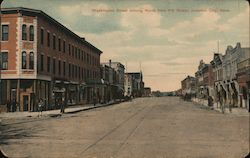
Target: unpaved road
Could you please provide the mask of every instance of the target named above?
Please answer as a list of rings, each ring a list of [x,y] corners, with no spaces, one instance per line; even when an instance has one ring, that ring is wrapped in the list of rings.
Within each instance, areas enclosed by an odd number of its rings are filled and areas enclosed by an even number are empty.
[[[10,157],[73,157],[90,158],[94,157],[99,158],[177,158],[181,157],[202,158],[238,158],[246,156],[249,151],[249,117],[229,114],[222,114],[218,112],[204,109],[190,102],[185,102],[176,97],[164,97],[162,98],[142,98],[136,99],[131,102],[127,102],[107,107],[81,112],[74,114],[66,114],[61,117],[53,118],[27,118],[16,120],[3,120],[1,124],[1,129],[0,144],[3,151]]]

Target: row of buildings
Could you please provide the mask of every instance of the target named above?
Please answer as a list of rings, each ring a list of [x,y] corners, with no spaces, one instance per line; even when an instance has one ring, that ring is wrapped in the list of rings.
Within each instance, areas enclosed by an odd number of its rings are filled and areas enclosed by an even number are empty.
[[[122,99],[124,95],[137,97],[142,96],[144,89],[144,85],[142,72],[134,73],[125,73],[124,65],[119,62],[114,62],[110,61],[106,63],[100,63],[100,57],[103,52],[83,38],[79,36],[51,17],[42,11],[25,8],[6,8],[1,10],[1,38],[0,71],[0,111],[6,111],[7,107],[11,105],[13,111],[37,111],[37,104],[42,99],[45,105],[44,110],[58,108],[62,105],[84,104],[96,102],[103,103],[116,99]]]
[[[195,97],[204,99],[208,99],[209,95],[213,100],[214,102],[220,105],[229,105],[232,107],[241,107],[249,109],[250,99],[249,95],[250,91],[250,48],[241,47],[241,43],[237,43],[235,47],[228,46],[224,54],[214,53],[213,59],[209,63],[205,63],[202,59],[199,64],[197,72],[195,72],[195,77],[188,76],[183,80],[181,82],[181,92],[184,96],[188,94]]]

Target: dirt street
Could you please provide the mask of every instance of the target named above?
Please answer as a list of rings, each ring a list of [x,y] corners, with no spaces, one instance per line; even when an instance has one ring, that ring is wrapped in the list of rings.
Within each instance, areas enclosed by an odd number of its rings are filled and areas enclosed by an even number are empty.
[[[10,157],[55,157],[108,158],[176,158],[182,157],[199,158],[238,158],[246,156],[249,152],[249,117],[230,114],[222,114],[218,112],[201,108],[191,102],[185,102],[177,97],[163,97],[161,98],[142,98],[136,99],[131,102],[127,102],[110,106],[72,114],[65,114],[60,117],[26,118],[16,120],[10,119],[2,120],[1,125],[0,145],[2,150]]]

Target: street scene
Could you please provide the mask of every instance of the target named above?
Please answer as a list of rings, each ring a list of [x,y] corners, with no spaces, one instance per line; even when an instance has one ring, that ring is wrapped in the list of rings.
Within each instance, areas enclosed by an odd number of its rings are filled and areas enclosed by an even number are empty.
[[[114,157],[142,157],[149,158],[153,157],[157,158],[168,157],[190,157],[194,158],[203,157],[226,157],[230,158],[243,157],[247,155],[249,151],[249,119],[248,114],[223,114],[219,112],[206,109],[199,105],[191,102],[186,102],[178,97],[155,97],[151,98],[139,98],[130,102],[126,102],[109,106],[71,114],[65,114],[59,117],[49,117],[45,116],[41,119],[36,117],[28,118],[10,119],[2,120],[1,125],[1,149],[10,157],[84,157],[88,158],[97,157],[105,157],[109,158]]]
[[[250,157],[250,56],[249,33],[249,2],[242,0],[187,0],[183,1],[163,0],[138,0],[134,1],[114,0],[53,0],[0,0],[0,119],[0,158],[38,157],[67,158],[75,157],[86,158],[217,158],[241,158]]]

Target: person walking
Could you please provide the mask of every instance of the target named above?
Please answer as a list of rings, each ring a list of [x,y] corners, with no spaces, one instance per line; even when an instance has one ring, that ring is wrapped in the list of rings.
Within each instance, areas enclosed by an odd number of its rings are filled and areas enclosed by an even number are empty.
[[[38,105],[38,110],[39,112],[38,117],[41,116],[42,117],[43,104],[43,100],[41,99],[40,99]]]

